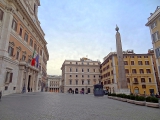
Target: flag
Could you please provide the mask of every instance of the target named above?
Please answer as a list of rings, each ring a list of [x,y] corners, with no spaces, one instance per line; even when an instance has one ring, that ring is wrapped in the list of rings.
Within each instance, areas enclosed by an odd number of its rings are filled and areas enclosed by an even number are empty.
[[[31,65],[31,66],[35,66],[36,59],[35,58],[35,49],[32,56]]]
[[[38,68],[39,64],[39,56],[38,53],[35,59],[36,63],[36,67]]]

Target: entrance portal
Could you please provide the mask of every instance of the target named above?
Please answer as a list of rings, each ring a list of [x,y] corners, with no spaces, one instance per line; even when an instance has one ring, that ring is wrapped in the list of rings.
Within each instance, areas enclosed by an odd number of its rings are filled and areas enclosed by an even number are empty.
[[[90,88],[88,88],[87,93],[90,93]]]
[[[78,94],[78,88],[75,89],[75,94]]]
[[[28,84],[27,89],[29,93],[31,91],[30,87],[30,83],[31,75],[29,75],[28,80]]]

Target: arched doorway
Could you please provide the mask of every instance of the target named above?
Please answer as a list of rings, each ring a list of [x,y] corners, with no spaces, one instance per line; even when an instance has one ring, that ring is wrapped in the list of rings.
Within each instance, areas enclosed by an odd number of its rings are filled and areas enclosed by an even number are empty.
[[[81,89],[82,93],[83,95],[84,93],[84,88]]]
[[[88,88],[87,93],[90,93],[90,88]]]
[[[137,87],[134,88],[134,93],[137,94],[139,94],[139,88]]]
[[[72,88],[69,88],[69,93],[72,93]]]
[[[75,94],[78,94],[78,88],[75,89]]]

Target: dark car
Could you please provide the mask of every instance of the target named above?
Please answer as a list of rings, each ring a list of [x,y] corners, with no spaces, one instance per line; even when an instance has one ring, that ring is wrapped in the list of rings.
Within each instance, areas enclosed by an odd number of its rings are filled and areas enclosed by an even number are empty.
[[[106,90],[104,90],[104,95],[108,95],[108,91]]]

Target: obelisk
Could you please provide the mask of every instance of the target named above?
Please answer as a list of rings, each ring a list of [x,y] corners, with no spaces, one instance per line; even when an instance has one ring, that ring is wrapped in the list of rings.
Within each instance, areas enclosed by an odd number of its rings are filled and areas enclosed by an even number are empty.
[[[122,46],[121,41],[121,37],[119,31],[118,33],[119,29],[117,25],[116,24],[116,28],[115,28],[117,32],[116,33],[116,44],[117,52],[118,66],[118,89],[119,87],[118,91],[119,89],[118,93],[126,93],[126,91],[128,95],[128,89],[126,77],[124,64],[123,57]]]

